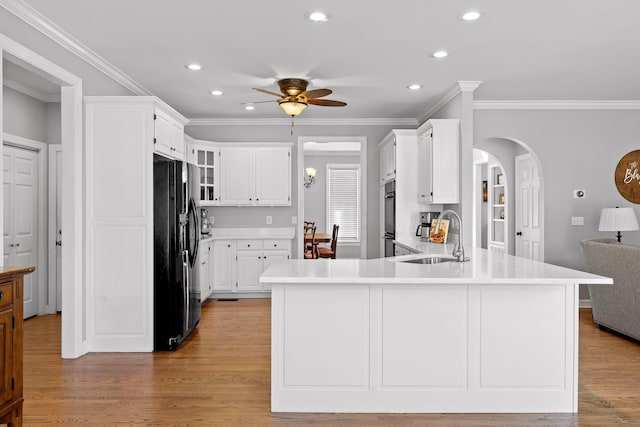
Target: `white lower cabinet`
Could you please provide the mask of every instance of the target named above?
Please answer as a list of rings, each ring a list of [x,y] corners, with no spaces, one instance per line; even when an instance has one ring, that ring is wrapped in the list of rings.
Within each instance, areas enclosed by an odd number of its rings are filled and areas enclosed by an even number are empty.
[[[211,269],[213,270],[213,275],[212,288],[213,292],[231,292],[235,287],[235,276],[236,250],[236,242],[231,240],[213,240],[213,253]]]
[[[200,286],[201,302],[204,302],[211,294],[213,290],[212,275],[212,270],[209,266],[213,263],[211,258],[213,241],[206,241],[202,240],[200,244],[199,255],[198,255],[200,267],[199,272]]]
[[[270,292],[271,286],[263,287],[259,280],[261,274],[272,264],[290,259],[291,255],[291,240],[285,239],[239,239],[237,240],[214,240],[212,248],[213,256],[210,261],[209,269],[213,271],[212,289],[213,295],[234,293],[236,295]]]

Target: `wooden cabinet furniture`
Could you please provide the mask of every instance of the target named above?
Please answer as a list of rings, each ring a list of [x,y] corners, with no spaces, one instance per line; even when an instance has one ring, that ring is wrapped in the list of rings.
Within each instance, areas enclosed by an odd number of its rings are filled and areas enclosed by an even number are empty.
[[[220,146],[220,205],[239,206],[291,206],[291,147]]]
[[[459,203],[459,178],[460,170],[459,163],[460,139],[459,119],[439,119],[428,121],[418,128],[418,202],[425,203],[443,204],[448,203]]]
[[[488,167],[489,185],[488,199],[489,203],[488,244],[488,249],[499,252],[508,253],[507,241],[508,212],[506,200],[507,194],[506,176],[501,166],[496,163],[490,163]]]
[[[14,427],[22,425],[23,387],[23,306],[24,302],[23,291],[24,275],[35,271],[35,267],[0,267],[0,357],[1,361],[0,390],[0,423]]]

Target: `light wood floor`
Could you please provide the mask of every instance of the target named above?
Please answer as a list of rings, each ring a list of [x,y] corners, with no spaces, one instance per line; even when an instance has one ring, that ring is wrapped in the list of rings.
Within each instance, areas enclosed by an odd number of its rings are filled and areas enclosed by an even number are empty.
[[[178,351],[143,354],[93,353],[74,360],[61,360],[60,355],[60,315],[39,316],[25,321],[24,366],[24,426],[34,426],[52,424],[182,426],[473,426],[589,426],[640,425],[640,345],[596,329],[592,324],[590,310],[581,310],[580,341],[579,414],[569,414],[270,414],[270,299],[231,302],[211,301],[204,306],[201,321],[196,331]]]

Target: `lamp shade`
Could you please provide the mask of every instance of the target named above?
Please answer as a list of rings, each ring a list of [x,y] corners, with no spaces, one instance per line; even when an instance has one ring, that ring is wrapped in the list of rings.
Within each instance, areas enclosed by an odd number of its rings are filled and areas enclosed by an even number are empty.
[[[300,114],[308,105],[305,103],[293,101],[286,100],[284,101],[278,101],[281,108],[285,111],[287,115],[296,116]]]
[[[625,208],[603,208],[601,214],[599,226],[599,231],[631,231],[640,229],[634,210],[630,207]]]

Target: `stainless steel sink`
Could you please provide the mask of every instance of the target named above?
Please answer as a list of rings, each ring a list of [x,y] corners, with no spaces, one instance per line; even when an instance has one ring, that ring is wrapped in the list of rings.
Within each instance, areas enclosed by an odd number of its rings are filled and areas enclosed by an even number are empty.
[[[400,261],[401,262],[407,263],[422,264],[435,264],[449,262],[456,261],[456,259],[452,257],[426,257],[422,258],[412,259]]]

